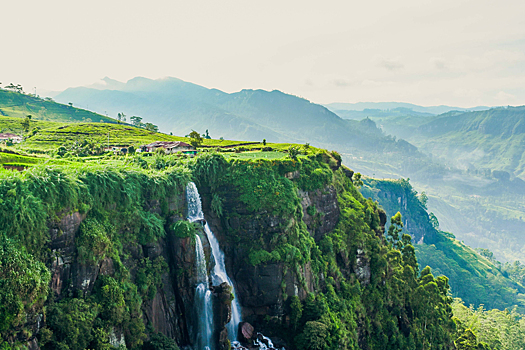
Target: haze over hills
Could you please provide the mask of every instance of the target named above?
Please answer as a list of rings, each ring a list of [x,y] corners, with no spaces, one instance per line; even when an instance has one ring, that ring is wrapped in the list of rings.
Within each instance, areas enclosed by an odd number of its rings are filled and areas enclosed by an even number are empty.
[[[427,182],[415,180],[414,184],[420,191],[425,190],[430,194],[429,207],[440,219],[444,228],[453,232],[466,243],[474,247],[488,248],[495,252],[498,258],[505,261],[517,259],[523,260],[525,251],[522,234],[525,229],[525,184],[524,180],[525,136],[525,107],[499,107],[484,111],[462,112],[452,111],[435,117],[427,118],[412,116],[393,116],[382,118],[370,118],[378,123],[385,132],[408,140],[435,161],[455,170],[448,173],[441,182]]]
[[[229,94],[216,89],[210,89],[174,78],[154,80],[139,77],[123,83],[105,77],[104,84],[68,89],[55,97],[59,101],[89,107],[100,113],[138,115],[159,126],[159,130],[185,136],[193,129],[203,133],[207,128],[214,139],[221,137],[241,140],[310,143],[315,146],[338,150],[341,154],[344,162],[357,171],[373,177],[409,178],[418,191],[427,191],[429,198],[429,210],[439,215],[443,229],[452,231],[461,240],[474,247],[491,248],[501,261],[525,260],[525,246],[517,233],[525,229],[525,207],[519,191],[514,190],[516,183],[501,181],[493,176],[492,170],[505,169],[507,163],[514,164],[524,150],[520,145],[520,128],[511,126],[519,122],[517,109],[515,119],[507,123],[498,144],[505,157],[514,159],[514,163],[501,161],[497,153],[484,149],[487,161],[464,166],[459,155],[477,142],[496,136],[478,134],[474,125],[487,125],[486,130],[496,131],[488,121],[457,122],[455,117],[463,114],[477,118],[508,110],[503,108],[472,112],[451,111],[459,108],[445,106],[425,107],[400,103],[364,103],[353,105],[331,105],[331,108],[362,108],[369,107],[390,108],[389,110],[375,109],[375,115],[359,120],[344,120],[328,109],[301,98],[278,91],[244,90]],[[515,140],[507,150],[504,136]],[[463,128],[455,134],[447,134],[458,127]],[[494,122],[506,116],[493,115]],[[447,114],[433,115],[448,110]],[[475,107],[482,110],[489,107]]]
[[[451,111],[478,111],[490,109],[492,107],[482,106],[477,106],[470,108],[456,107],[443,105],[435,106],[422,106],[410,103],[398,102],[368,102],[346,103],[336,103],[323,104],[324,106],[336,113],[340,111],[363,111],[368,109],[371,110],[380,110],[384,111],[393,110],[401,108],[415,112],[434,115],[442,114]]]
[[[342,149],[360,148],[373,152],[387,151],[391,152],[396,151],[417,156],[417,150],[406,142],[385,137],[372,121],[364,121],[344,120],[323,106],[312,103],[304,99],[278,91],[246,90],[229,94],[216,89],[210,89],[174,78],[155,80],[138,77],[124,83],[105,78],[106,86],[97,85],[90,87],[70,88],[56,96],[57,101],[72,102],[76,105],[87,106],[101,113],[108,112],[111,116],[123,111],[127,116],[135,115],[140,116],[157,125],[161,131],[186,136],[192,129],[203,133],[207,128],[213,138],[220,138],[257,141],[310,143],[324,147]]]

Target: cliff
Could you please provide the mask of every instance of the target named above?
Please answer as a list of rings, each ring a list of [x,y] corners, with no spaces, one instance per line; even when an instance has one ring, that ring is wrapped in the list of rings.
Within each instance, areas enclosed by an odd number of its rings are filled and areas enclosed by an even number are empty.
[[[399,212],[403,215],[404,232],[409,233],[417,243],[415,247],[418,260],[421,266],[430,266],[436,275],[446,275],[449,279],[452,296],[460,298],[468,305],[473,305],[477,307],[483,305],[489,309],[496,308],[501,310],[517,308],[521,313],[525,308],[525,304],[522,297],[525,292],[525,288],[518,282],[511,279],[495,261],[491,261],[480,255],[473,249],[456,239],[453,234],[439,230],[439,224],[436,217],[433,224],[425,207],[418,197],[416,192],[407,180],[389,180],[365,179],[365,185],[361,190],[364,196],[370,197],[381,205],[390,217]]]
[[[359,349],[446,348],[450,347],[453,329],[446,277],[434,278],[427,268],[419,274],[413,248],[408,239],[387,243],[383,237],[386,214],[376,203],[361,196],[352,183],[352,171],[341,167],[337,154],[323,151],[294,159],[264,160],[227,160],[219,154],[207,154],[193,160],[174,162],[161,171],[143,170],[132,162],[74,167],[38,167],[22,172],[3,172],[0,187],[1,266],[8,271],[24,268],[26,279],[0,273],[1,284],[10,278],[11,286],[0,291],[4,306],[0,310],[2,346],[24,345],[34,349],[106,349],[119,346],[136,349],[170,349],[194,345],[198,320],[195,291],[197,280],[196,235],[202,240],[208,273],[216,263],[202,225],[206,222],[217,238],[224,253],[226,270],[234,285],[244,321],[257,332],[262,332],[287,349],[317,349],[338,348]],[[225,325],[231,318],[231,296],[229,286],[210,286],[215,312],[213,346],[221,349],[229,346]],[[202,197],[204,220],[193,223],[187,221],[186,184],[194,180]],[[28,256],[18,260],[11,257],[17,250]],[[27,283],[40,287],[32,290],[18,287]]]

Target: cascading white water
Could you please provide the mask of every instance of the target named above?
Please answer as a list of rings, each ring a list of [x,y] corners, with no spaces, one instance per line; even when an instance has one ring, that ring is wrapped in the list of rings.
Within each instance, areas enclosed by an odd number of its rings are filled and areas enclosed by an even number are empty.
[[[260,333],[257,333],[257,337],[255,343],[259,348],[259,350],[275,349],[273,343],[270,338],[267,337]]]
[[[191,222],[199,221],[200,220],[204,220],[204,215],[202,211],[202,206],[200,196],[197,189],[196,185],[192,182],[187,184],[186,191],[186,195],[188,211],[187,220]]]
[[[213,350],[214,346],[213,335],[213,313],[212,294],[209,288],[209,282],[204,251],[200,237],[196,234],[195,241],[196,261],[197,283],[194,300],[195,308],[195,317],[197,321],[197,328],[194,335],[195,350]],[[191,182],[187,187],[186,194],[188,205],[188,215],[187,220],[193,222],[203,220],[203,215],[201,207],[201,203],[196,186]]]
[[[212,337],[213,335],[213,313],[212,294],[209,288],[209,282],[207,274],[205,255],[200,237],[196,235],[196,260],[198,284],[196,288],[195,299],[195,308],[198,328],[195,337],[196,350],[213,350],[214,344]]]
[[[234,296],[231,306],[231,313],[232,313],[230,322],[226,325],[228,332],[229,338],[231,342],[237,341],[238,326],[241,321],[241,309],[235,290],[233,283],[227,274],[224,259],[224,254],[220,248],[218,241],[206,222],[204,229],[210,244],[215,263],[212,276],[212,285],[218,285],[226,281],[232,288],[232,292]]]
[[[217,286],[226,281],[231,286],[234,297],[232,304],[232,317],[230,321],[226,326],[228,331],[230,341],[233,342],[237,340],[237,336],[238,326],[241,321],[241,308],[235,292],[235,288],[226,271],[224,259],[224,254],[221,249],[217,240],[206,222],[204,229],[211,247],[211,251],[215,261],[215,264],[212,275],[212,284]],[[196,186],[192,181],[187,186],[186,190],[188,205],[188,220],[192,222],[204,220],[204,216],[202,209],[201,199]],[[211,316],[210,328],[213,333],[213,309],[208,315],[200,314],[203,316],[199,321],[199,327],[201,327],[201,319],[207,319]],[[202,253],[204,264],[204,273],[208,279],[205,264],[204,253]],[[210,293],[210,306],[211,304],[211,293],[206,285],[207,292]],[[208,346],[211,346],[213,342],[208,342]],[[198,238],[201,249],[202,249],[202,244]],[[199,294],[199,285],[196,294]],[[202,332],[203,328],[199,328],[199,331]],[[196,350],[204,349],[201,347]],[[197,241],[196,248],[197,250]]]

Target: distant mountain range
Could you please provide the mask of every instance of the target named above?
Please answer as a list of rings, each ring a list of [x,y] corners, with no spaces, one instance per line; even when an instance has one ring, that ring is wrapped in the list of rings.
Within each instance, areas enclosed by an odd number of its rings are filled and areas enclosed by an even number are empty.
[[[355,170],[379,178],[410,178],[417,189],[429,193],[429,209],[440,217],[443,228],[454,232],[458,238],[475,247],[491,248],[501,260],[525,259],[525,247],[519,235],[525,228],[525,210],[521,204],[525,195],[525,183],[515,176],[525,179],[525,107],[492,108],[480,106],[468,109],[448,106],[425,107],[404,103],[368,103],[319,105],[304,99],[278,91],[244,90],[234,93],[226,93],[216,89],[210,89],[174,78],[154,80],[138,77],[123,83],[107,78],[100,84],[68,89],[54,97],[57,101],[85,108],[115,117],[119,113],[125,113],[128,119],[134,115],[143,117],[143,121],[158,125],[162,132],[185,136],[193,129],[203,134],[207,128],[212,138],[258,141],[306,143],[340,152],[344,162]]]
[[[491,108],[486,106],[478,106],[470,108],[455,107],[443,105],[426,107],[409,103],[395,102],[360,102],[356,103],[335,103],[325,104],[324,106],[344,118],[347,115],[354,115],[347,112],[365,112],[369,109],[369,113],[376,113],[380,111],[384,113],[392,112],[396,114],[404,114],[408,113],[428,115],[437,115],[453,111],[478,111],[487,110]]]
[[[418,150],[406,142],[400,142],[387,137],[369,120],[359,121],[343,119],[325,107],[301,98],[278,91],[246,90],[229,94],[216,89],[210,89],[174,78],[167,78],[155,80],[138,77],[123,83],[105,77],[103,84],[68,89],[56,96],[55,100],[66,103],[71,102],[78,106],[88,106],[92,110],[114,116],[123,111],[129,118],[133,115],[143,117],[145,121],[158,125],[161,131],[183,136],[189,134],[193,129],[203,134],[207,128],[212,138],[223,137],[227,139],[280,142],[311,143],[318,146],[339,149],[358,148],[365,151],[380,152],[386,149],[390,152],[397,151],[407,154],[415,154]]]
[[[518,107],[498,107],[487,110],[467,112],[451,111],[434,117],[424,118],[411,116],[401,117],[371,118],[382,127],[385,132],[404,138],[416,146],[422,151],[461,169],[477,169],[504,170],[525,180],[525,106]]]

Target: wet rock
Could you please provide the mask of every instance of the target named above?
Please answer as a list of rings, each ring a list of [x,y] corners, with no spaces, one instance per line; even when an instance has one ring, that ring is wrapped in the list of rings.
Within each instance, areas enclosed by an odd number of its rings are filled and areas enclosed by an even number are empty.
[[[220,330],[225,327],[226,324],[230,322],[231,318],[232,287],[228,283],[224,282],[217,286],[213,286],[210,288],[212,292],[216,297],[216,302],[214,306],[214,311],[215,323],[216,327]]]
[[[321,240],[325,234],[333,230],[335,227],[338,221],[340,213],[337,198],[337,193],[334,186],[329,185],[324,188],[311,191],[298,190],[298,195],[301,200],[301,204],[303,209],[303,220],[307,226],[308,231],[312,234],[317,241]]]
[[[241,322],[239,325],[239,334],[238,338],[239,338],[241,342],[249,342],[252,338],[254,334],[254,328],[250,323],[246,322]]]
[[[365,254],[364,250],[360,249],[357,250],[356,269],[356,275],[361,284],[364,286],[368,285],[370,282],[371,275],[370,264],[369,258]]]
[[[341,168],[346,177],[347,177],[351,180],[352,180],[354,173],[354,171],[347,167],[346,166],[342,166]]]
[[[40,348],[38,342],[36,338],[34,338],[26,344],[28,350],[40,350]]]
[[[48,246],[52,252],[53,259],[51,263],[50,270],[52,278],[50,286],[56,296],[61,296],[63,289],[70,286],[65,285],[68,280],[71,280],[72,268],[76,255],[75,238],[81,223],[87,215],[74,212],[74,213],[63,215],[59,221],[50,223],[50,227],[49,231],[51,240]]]

